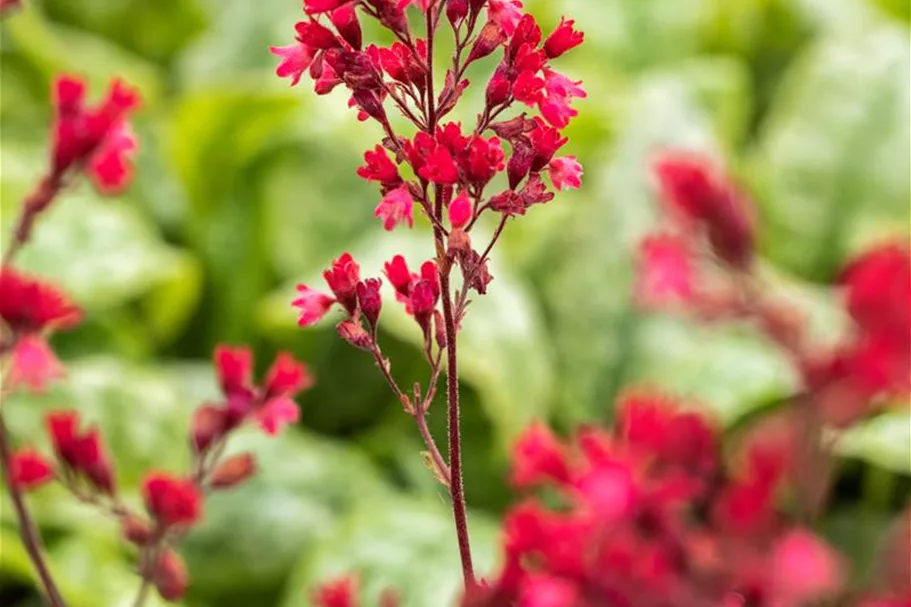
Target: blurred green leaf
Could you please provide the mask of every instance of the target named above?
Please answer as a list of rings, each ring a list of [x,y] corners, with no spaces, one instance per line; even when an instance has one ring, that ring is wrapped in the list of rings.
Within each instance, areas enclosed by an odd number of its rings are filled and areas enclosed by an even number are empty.
[[[812,47],[788,75],[773,106],[752,159],[764,215],[763,231],[765,251],[775,262],[809,279],[829,280],[850,254],[883,232],[908,233],[911,186],[906,174],[911,161],[911,124],[908,111],[911,86],[911,57],[908,53],[909,37],[906,29],[884,24],[860,33],[844,33],[823,39]]]
[[[877,416],[847,430],[839,437],[836,447],[838,453],[845,457],[855,458],[900,474],[911,476],[911,454],[908,450],[908,446],[911,442],[911,414],[906,410],[895,410]]]
[[[476,387],[482,397],[482,403],[499,432],[503,445],[532,419],[546,417],[553,387],[552,362],[539,310],[528,288],[505,267],[494,263],[490,270],[494,278],[487,296],[475,297],[461,331],[459,345],[461,367],[459,376]],[[414,269],[431,256],[432,238],[428,232],[400,230],[390,233],[378,233],[351,249],[353,257],[361,264],[361,276],[381,276],[383,263],[402,253]],[[419,328],[391,296],[387,296],[382,314],[381,327],[395,336],[420,348],[423,341]],[[260,317],[264,327],[293,326],[295,314],[289,303],[293,298],[293,285],[275,292],[261,306]],[[316,278],[307,284],[320,285],[322,281]],[[477,233],[478,242],[486,241]]]
[[[281,586],[292,567],[303,554],[308,554],[340,525],[342,519],[359,502],[385,499],[388,491],[370,461],[353,449],[313,435],[290,430],[278,438],[270,438],[258,431],[250,430],[231,440],[230,451],[250,451],[255,454],[259,472],[243,486],[227,492],[214,494],[207,500],[204,523],[188,536],[183,549],[194,581],[193,596],[206,598],[213,604],[239,604],[237,594],[267,592]]]
[[[125,48],[151,60],[162,62],[170,61],[205,25],[204,16],[195,0],[157,0],[154,4],[141,0],[120,0],[113,2],[106,0],[84,0],[76,4],[63,0],[43,0],[47,13],[52,18],[84,29],[113,41]],[[124,23],[135,23],[135,27],[125,28]]]
[[[324,540],[317,549],[302,561],[298,570],[289,583],[283,607],[311,607],[310,592],[321,583],[348,574],[359,575],[363,596],[371,597],[362,604],[375,604],[377,595],[389,587],[401,597],[401,607],[453,606],[463,584],[454,527],[449,509],[443,503],[391,498],[366,503],[342,526]],[[481,516],[475,515],[468,518],[472,540],[472,553],[478,575],[484,577],[492,573],[497,533],[495,524]]]

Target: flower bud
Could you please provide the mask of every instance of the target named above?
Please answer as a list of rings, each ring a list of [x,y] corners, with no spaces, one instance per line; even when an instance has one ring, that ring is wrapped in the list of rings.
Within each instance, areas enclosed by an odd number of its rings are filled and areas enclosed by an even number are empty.
[[[468,14],[468,4],[467,0],[450,0],[447,2],[446,13],[447,17],[453,27],[457,27]]]
[[[214,442],[224,434],[225,426],[225,414],[223,410],[212,404],[203,404],[194,412],[191,429],[191,443],[196,453],[205,453]]]
[[[496,22],[491,20],[484,27],[479,34],[471,50],[468,58],[465,64],[469,64],[490,54],[505,41],[507,37],[504,31]]]
[[[225,489],[237,486],[247,480],[256,473],[257,466],[254,456],[247,451],[224,460],[212,473],[209,479],[210,486],[215,489]]]
[[[121,532],[123,537],[129,542],[139,546],[144,545],[150,541],[153,535],[153,530],[151,524],[147,521],[135,515],[129,514],[122,519],[121,524]]]
[[[382,281],[376,278],[372,278],[361,282],[357,286],[357,293],[359,305],[361,311],[367,319],[371,327],[375,327],[378,321],[382,305],[382,298],[380,292]]]
[[[151,579],[161,597],[167,601],[178,601],[183,597],[189,584],[188,576],[184,562],[178,554],[172,550],[168,549],[159,556],[152,572]]]
[[[348,319],[342,322],[337,327],[337,332],[342,339],[354,347],[367,351],[371,351],[374,346],[373,340],[370,334],[362,327],[358,321]]]

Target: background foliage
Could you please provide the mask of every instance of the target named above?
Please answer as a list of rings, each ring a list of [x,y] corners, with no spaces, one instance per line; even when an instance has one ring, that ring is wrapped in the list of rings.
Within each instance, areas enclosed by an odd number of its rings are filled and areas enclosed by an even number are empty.
[[[51,406],[75,406],[103,426],[118,457],[120,479],[129,492],[148,466],[177,470],[186,462],[185,435],[190,410],[216,388],[206,360],[216,342],[252,343],[264,362],[276,348],[288,348],[311,365],[319,384],[302,398],[303,423],[277,442],[246,436],[262,455],[263,473],[242,490],[210,500],[206,523],[186,545],[194,585],[186,606],[308,605],[306,588],[325,576],[352,569],[361,571],[367,593],[376,595],[386,583],[401,588],[410,607],[432,607],[457,587],[459,574],[447,506],[419,459],[420,440],[366,357],[338,340],[331,329],[299,331],[289,304],[295,281],[312,277],[342,250],[353,250],[372,273],[396,251],[427,257],[428,240],[400,231],[384,236],[372,215],[376,191],[352,176],[361,155],[379,135],[345,110],[343,94],[323,99],[278,81],[267,46],[290,41],[300,2],[188,0],[37,0],[1,26],[2,225],[6,234],[20,200],[45,163],[49,79],[61,70],[84,74],[99,91],[116,74],[140,87],[146,102],[136,124],[142,144],[135,185],[121,200],[101,200],[82,185],[52,212],[21,259],[27,269],[60,280],[89,311],[87,324],[56,342],[71,371],[69,380],[42,397],[15,397],[4,403],[16,436],[40,441],[40,415]],[[761,214],[761,247],[769,277],[811,315],[823,339],[842,321],[827,285],[847,257],[880,237],[909,234],[911,70],[908,3],[899,0],[528,0],[543,24],[553,25],[564,12],[583,24],[589,42],[571,57],[565,71],[584,80],[590,93],[570,134],[572,150],[587,168],[585,186],[511,226],[494,264],[492,294],[474,305],[464,335],[466,471],[476,549],[486,570],[495,562],[496,519],[511,498],[504,487],[507,445],[529,419],[545,416],[560,427],[609,418],[613,394],[631,383],[655,383],[701,401],[729,426],[772,406],[795,387],[787,362],[747,326],[705,329],[675,319],[641,314],[629,304],[636,242],[658,217],[647,165],[654,152],[668,146],[704,150],[725,161],[753,193]],[[843,459],[835,506],[823,526],[830,537],[860,563],[868,562],[884,524],[907,498],[911,471],[911,419],[902,412],[883,415],[842,438]],[[66,592],[75,607],[127,605],[136,585],[114,529],[52,489],[32,497]],[[4,495],[0,532],[0,604],[38,605]],[[387,311],[386,346],[401,378],[422,372],[415,328]],[[432,419],[442,439],[444,417]]]

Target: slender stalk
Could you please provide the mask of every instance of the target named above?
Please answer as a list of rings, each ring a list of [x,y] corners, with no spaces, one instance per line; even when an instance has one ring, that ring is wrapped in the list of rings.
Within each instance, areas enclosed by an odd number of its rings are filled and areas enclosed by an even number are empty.
[[[0,411],[0,458],[4,472],[4,481],[8,489],[15,511],[22,540],[28,554],[37,572],[43,592],[51,607],[65,607],[66,604],[57,588],[45,559],[43,545],[40,534],[29,512],[20,489],[14,484],[10,467],[12,456],[6,424]]]

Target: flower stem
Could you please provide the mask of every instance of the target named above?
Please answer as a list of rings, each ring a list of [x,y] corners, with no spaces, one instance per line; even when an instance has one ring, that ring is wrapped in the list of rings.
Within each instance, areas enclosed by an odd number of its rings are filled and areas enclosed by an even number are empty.
[[[443,311],[447,344],[447,400],[449,443],[450,485],[453,512],[465,585],[467,589],[474,587],[475,581],[468,530],[466,502],[464,494],[461,451],[459,385],[457,363],[457,331],[453,311],[453,306],[449,278],[451,267],[447,267],[445,272],[441,272],[441,284]]]
[[[18,521],[18,525],[23,543],[30,558],[37,572],[43,592],[51,607],[65,607],[66,605],[54,581],[45,559],[43,545],[40,534],[27,508],[20,488],[14,484],[10,467],[11,457],[11,450],[8,439],[8,432],[0,410],[0,458],[4,472],[4,480],[10,495]]]

